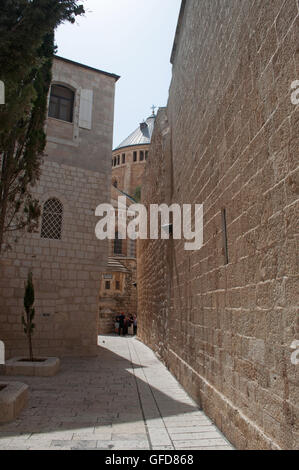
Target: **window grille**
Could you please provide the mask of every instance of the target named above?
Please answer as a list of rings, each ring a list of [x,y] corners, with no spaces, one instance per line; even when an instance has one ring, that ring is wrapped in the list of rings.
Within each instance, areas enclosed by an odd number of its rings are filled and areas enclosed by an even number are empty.
[[[42,223],[41,234],[41,238],[58,240],[61,239],[62,233],[63,211],[63,206],[61,202],[57,199],[50,199],[45,202],[43,210]]]

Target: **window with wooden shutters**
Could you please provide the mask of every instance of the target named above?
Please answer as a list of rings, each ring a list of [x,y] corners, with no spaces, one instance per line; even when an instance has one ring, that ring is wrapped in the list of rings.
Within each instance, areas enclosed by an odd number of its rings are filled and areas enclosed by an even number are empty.
[[[74,92],[68,88],[64,86],[58,85],[52,85],[51,90],[49,108],[49,117],[69,122],[73,122],[74,93]]]
[[[41,238],[57,240],[61,239],[62,235],[63,211],[63,206],[61,202],[57,199],[53,198],[45,202],[43,209],[42,221],[41,234]]]

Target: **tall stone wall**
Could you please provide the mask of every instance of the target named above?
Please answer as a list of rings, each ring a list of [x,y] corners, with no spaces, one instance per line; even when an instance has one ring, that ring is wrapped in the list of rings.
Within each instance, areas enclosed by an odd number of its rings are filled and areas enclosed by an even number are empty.
[[[298,336],[298,153],[298,108],[291,101],[291,83],[299,77],[298,42],[298,1],[228,0],[189,0],[183,3],[172,57],[173,74],[167,110],[162,110],[158,115],[143,184],[143,203],[204,203],[204,246],[200,251],[184,251],[184,241],[143,240],[138,243],[138,289],[139,337],[160,355],[170,369],[230,440],[240,449],[298,448],[298,367],[291,362],[291,344]],[[222,214],[226,208],[228,265],[226,261]]]

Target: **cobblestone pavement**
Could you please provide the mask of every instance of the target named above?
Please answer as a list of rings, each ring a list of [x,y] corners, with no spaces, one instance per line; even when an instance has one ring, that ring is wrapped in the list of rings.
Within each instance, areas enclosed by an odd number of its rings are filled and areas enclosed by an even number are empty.
[[[100,336],[99,341],[99,355],[95,358],[63,358],[59,374],[53,378],[21,377],[0,377],[0,380],[10,381],[17,380],[27,383],[30,387],[30,396],[28,405],[15,422],[0,426],[0,449],[56,450],[95,449],[127,450],[152,449],[156,450],[187,449],[233,449],[220,432],[196,405],[150,349],[134,338],[122,338],[111,336]]]

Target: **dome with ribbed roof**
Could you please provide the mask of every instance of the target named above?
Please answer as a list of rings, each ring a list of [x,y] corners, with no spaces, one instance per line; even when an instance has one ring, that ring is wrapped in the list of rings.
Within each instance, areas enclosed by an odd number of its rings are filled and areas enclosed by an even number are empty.
[[[119,150],[126,147],[141,145],[146,145],[151,143],[152,133],[153,135],[154,126],[156,115],[152,114],[145,122],[141,123],[139,127],[130,135],[117,147],[113,150]]]

